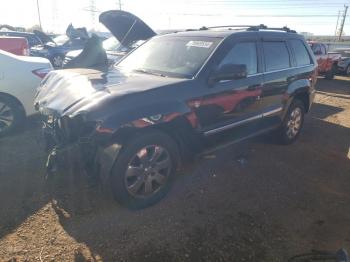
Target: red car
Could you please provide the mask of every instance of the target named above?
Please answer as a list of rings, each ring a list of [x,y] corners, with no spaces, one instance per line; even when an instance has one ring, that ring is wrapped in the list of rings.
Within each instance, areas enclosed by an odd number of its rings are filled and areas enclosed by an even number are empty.
[[[328,52],[328,48],[326,44],[312,41],[309,41],[308,43],[312,50],[317,60],[318,66],[318,71],[319,75],[324,75],[326,79],[333,79],[334,76],[337,71],[337,65],[341,58],[341,57],[340,53],[332,52]]]
[[[26,39],[22,37],[9,37],[5,36],[7,37],[0,37],[0,49],[11,53],[16,55],[25,56],[29,55],[29,47],[27,39]]]

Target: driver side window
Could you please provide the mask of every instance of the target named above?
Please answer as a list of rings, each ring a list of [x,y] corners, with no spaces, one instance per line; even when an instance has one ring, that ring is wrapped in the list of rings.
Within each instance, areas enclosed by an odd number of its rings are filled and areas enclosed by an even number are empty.
[[[219,65],[219,69],[222,65],[227,64],[242,64],[246,65],[248,75],[256,74],[257,72],[257,52],[256,43],[254,42],[241,42],[243,43],[238,43],[233,46],[233,47],[227,54],[224,58]]]

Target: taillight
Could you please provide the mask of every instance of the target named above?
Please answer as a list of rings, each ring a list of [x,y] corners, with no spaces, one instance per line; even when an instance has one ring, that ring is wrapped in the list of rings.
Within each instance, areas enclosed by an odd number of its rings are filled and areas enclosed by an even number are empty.
[[[42,68],[34,70],[31,72],[40,78],[42,79],[53,69],[49,68]]]
[[[29,47],[27,39],[26,42],[23,47],[23,55],[25,56],[29,56],[30,52]]]

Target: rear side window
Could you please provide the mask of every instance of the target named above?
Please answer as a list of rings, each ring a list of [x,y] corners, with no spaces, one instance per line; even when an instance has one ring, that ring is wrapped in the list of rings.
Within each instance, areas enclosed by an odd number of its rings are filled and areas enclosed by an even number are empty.
[[[266,72],[276,70],[285,69],[290,67],[290,59],[288,50],[286,45],[285,42],[263,42],[264,56],[265,60]]]
[[[221,66],[225,64],[243,64],[247,66],[247,71],[248,75],[256,74],[257,72],[257,58],[256,43],[254,42],[246,42],[242,43],[238,43],[234,45],[234,46],[225,57],[222,61],[219,66]]]
[[[310,63],[310,57],[308,52],[305,46],[301,40],[291,40],[290,43],[294,52],[296,62],[297,66],[309,65]]]

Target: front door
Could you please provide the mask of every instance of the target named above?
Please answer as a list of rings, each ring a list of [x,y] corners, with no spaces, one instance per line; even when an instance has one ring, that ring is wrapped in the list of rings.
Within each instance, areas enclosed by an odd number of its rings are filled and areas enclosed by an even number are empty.
[[[227,49],[227,53],[219,64],[218,68],[225,64],[245,64],[247,68],[248,77],[236,80],[228,80],[220,81],[207,88],[206,93],[199,99],[192,101],[192,106],[197,116],[202,131],[208,135],[213,134],[256,119],[261,109],[260,98],[262,90],[263,76],[259,71],[258,50],[256,41],[252,40],[247,40],[240,42],[235,42]]]

